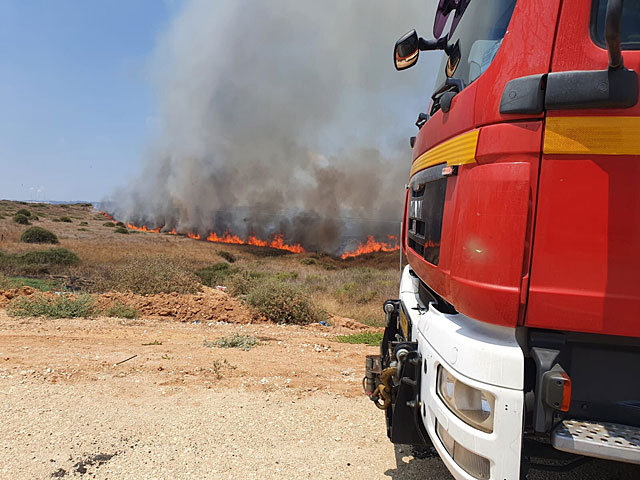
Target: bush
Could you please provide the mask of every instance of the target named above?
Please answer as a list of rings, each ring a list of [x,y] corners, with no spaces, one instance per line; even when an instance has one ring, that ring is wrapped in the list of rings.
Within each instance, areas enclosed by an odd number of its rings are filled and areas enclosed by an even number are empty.
[[[15,214],[13,217],[13,221],[18,224],[23,225],[30,225],[30,223],[28,217],[24,215],[20,214]]]
[[[60,217],[59,220],[60,222],[71,223],[72,223],[72,221],[70,217],[64,216],[62,217]]]
[[[35,266],[46,267],[53,265],[62,265],[66,266],[78,263],[79,259],[76,254],[64,248],[50,248],[52,249],[26,252],[21,254],[4,254],[0,253],[0,267],[12,270]]]
[[[236,257],[231,253],[227,251],[222,250],[218,252],[218,255],[229,262],[229,263],[233,263],[236,261]]]
[[[115,223],[111,222],[107,222],[103,224],[103,226],[111,228],[115,227]]]
[[[250,350],[252,347],[260,345],[260,341],[256,337],[249,335],[244,335],[237,332],[236,333],[211,341],[203,341],[203,346],[211,348],[215,347],[224,348],[239,348],[246,351]]]
[[[123,222],[119,221],[114,225],[117,227],[126,227],[126,226]]]
[[[79,262],[78,256],[70,250],[63,248],[53,248],[46,250],[26,252],[18,256],[20,263],[32,265],[73,265]]]
[[[114,231],[115,233],[124,234],[128,234],[130,233],[128,229],[126,227],[122,227],[118,226],[119,227],[116,227]]]
[[[26,243],[42,243],[55,244],[59,243],[57,236],[52,232],[40,227],[34,226],[24,231],[20,238],[21,242]]]
[[[355,334],[337,336],[336,340],[341,343],[358,344],[364,344],[372,346],[376,346],[380,345],[383,337],[383,333],[379,332],[364,332]]]
[[[205,286],[214,287],[222,283],[231,275],[238,271],[232,267],[228,263],[220,262],[200,269],[195,272]]]
[[[20,209],[14,214],[17,215],[22,215],[27,217],[31,217],[31,213],[29,210],[25,209]]]
[[[200,285],[196,277],[184,266],[176,261],[163,256],[149,256],[145,255],[138,257],[128,257],[127,262],[114,268],[106,274],[106,278],[99,282],[98,289],[105,291],[112,290],[124,292],[130,292],[143,295],[175,292],[183,294],[200,291]]]
[[[49,280],[36,278],[14,277],[5,277],[0,274],[0,289],[12,289],[27,286],[45,292],[59,288],[56,282]]]
[[[94,302],[91,296],[87,295],[74,296],[72,295],[58,295],[47,297],[39,294],[37,295],[19,297],[11,301],[7,307],[7,312],[10,316],[19,317],[39,317],[41,316],[49,318],[76,318],[80,317],[84,318],[93,316],[95,313]]]
[[[262,281],[267,277],[267,274],[263,272],[242,270],[242,271],[234,274],[229,277],[226,282],[227,290],[230,295],[237,296],[247,295],[249,293]]]
[[[88,222],[84,221],[83,221],[78,224],[81,226],[88,226]]]
[[[317,261],[313,258],[304,258],[300,260],[300,264],[308,266],[309,265],[313,265],[317,264]]]
[[[122,318],[133,319],[139,317],[139,312],[133,307],[127,305],[119,301],[115,301],[112,305],[102,311],[101,314],[108,317]]]
[[[55,222],[60,222],[62,221],[58,218],[53,218],[52,221]]]
[[[254,307],[263,314],[268,319],[276,323],[295,324],[304,324],[315,323],[326,318],[326,313],[317,308],[303,291],[296,286],[271,279],[267,281],[258,283],[255,288],[250,291],[246,299],[248,304]]]

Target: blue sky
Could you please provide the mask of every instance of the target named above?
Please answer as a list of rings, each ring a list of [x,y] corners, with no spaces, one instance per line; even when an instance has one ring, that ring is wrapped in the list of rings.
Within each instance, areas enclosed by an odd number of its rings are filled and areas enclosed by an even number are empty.
[[[0,4],[0,198],[59,200],[100,200],[139,169],[139,161],[155,132],[156,104],[147,72],[150,58],[159,37],[183,4],[179,1],[143,0],[78,1],[66,0],[3,0]]]

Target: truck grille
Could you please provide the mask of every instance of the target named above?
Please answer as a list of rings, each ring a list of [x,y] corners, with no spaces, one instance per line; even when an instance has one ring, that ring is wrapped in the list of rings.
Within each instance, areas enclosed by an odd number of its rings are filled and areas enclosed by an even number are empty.
[[[442,170],[447,165],[438,165],[420,172],[412,177],[410,185],[411,191],[407,222],[407,243],[409,247],[428,262],[434,265],[439,265],[442,226],[447,184],[447,177],[443,175]]]

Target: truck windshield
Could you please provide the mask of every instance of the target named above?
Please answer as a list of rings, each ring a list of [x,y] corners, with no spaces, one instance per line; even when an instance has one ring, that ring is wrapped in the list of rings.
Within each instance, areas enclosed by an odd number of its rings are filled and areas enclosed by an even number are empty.
[[[486,70],[493,60],[500,46],[505,35],[515,7],[516,0],[495,0],[489,1],[468,0],[468,4],[449,40],[449,45],[456,46],[460,55],[451,55],[452,61],[445,55],[437,80],[436,87],[444,85],[447,76],[462,80],[465,86],[473,82]],[[449,28],[445,27],[442,36],[449,34]],[[434,4],[434,11],[438,8]],[[451,13],[450,18],[455,14]]]
[[[625,50],[636,50],[640,49],[640,0],[627,0],[623,6],[623,10],[621,30],[621,48]],[[605,37],[604,37],[607,0],[594,0],[591,19],[591,33],[593,41],[600,47],[605,48]]]

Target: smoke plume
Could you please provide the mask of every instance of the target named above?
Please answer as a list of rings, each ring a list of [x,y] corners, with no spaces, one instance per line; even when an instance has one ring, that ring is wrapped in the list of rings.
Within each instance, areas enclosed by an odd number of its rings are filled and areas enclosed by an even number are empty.
[[[158,43],[152,62],[159,103],[159,138],[151,147],[140,176],[112,195],[109,208],[116,218],[141,225],[206,234],[230,232],[242,236],[253,234],[264,239],[278,232],[284,234],[286,243],[301,243],[306,249],[336,252],[371,235],[397,234],[411,157],[407,137],[415,132],[410,126],[420,110],[424,111],[432,84],[425,66],[400,74],[393,69],[391,54],[395,40],[413,26],[429,32],[424,2],[369,0],[365,1],[325,0],[318,2],[295,0],[195,0],[188,2]],[[421,64],[436,62],[433,57],[422,59]]]

